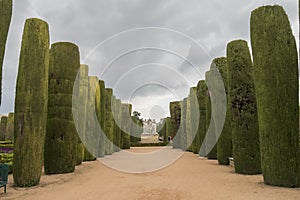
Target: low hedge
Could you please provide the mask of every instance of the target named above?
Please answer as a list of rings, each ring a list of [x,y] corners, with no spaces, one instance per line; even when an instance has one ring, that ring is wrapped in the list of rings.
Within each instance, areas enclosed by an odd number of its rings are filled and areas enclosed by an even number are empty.
[[[159,146],[167,146],[168,144],[169,143],[162,142],[160,143],[131,143],[131,147],[151,147],[154,146],[152,147]]]

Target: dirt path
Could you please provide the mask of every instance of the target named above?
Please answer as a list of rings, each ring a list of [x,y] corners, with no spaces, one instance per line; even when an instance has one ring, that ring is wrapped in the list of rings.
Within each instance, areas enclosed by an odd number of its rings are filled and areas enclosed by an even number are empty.
[[[182,157],[170,166],[157,172],[142,174],[130,174],[116,171],[109,168],[97,161],[93,162],[85,163],[77,168],[75,173],[71,174],[47,176],[43,175],[39,186],[28,189],[13,188],[10,184],[5,195],[1,192],[0,199],[49,200],[71,200],[82,199],[86,200],[103,199],[133,199],[138,200],[151,199],[155,200],[194,199],[211,199],[216,200],[223,199],[229,200],[231,199],[264,200],[268,199],[273,200],[280,200],[285,199],[287,200],[300,199],[300,189],[290,189],[267,186],[262,183],[262,176],[245,176],[235,174],[232,166],[219,166],[216,161],[209,161],[191,153],[185,153]],[[131,152],[146,152],[151,149],[132,148]],[[12,182],[12,176],[10,176],[10,183]]]

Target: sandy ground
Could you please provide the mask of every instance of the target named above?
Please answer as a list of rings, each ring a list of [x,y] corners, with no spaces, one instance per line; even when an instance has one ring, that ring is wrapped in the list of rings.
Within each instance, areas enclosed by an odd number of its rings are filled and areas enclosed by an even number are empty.
[[[232,166],[219,166],[216,161],[210,161],[199,157],[191,153],[184,153],[182,157],[168,167],[155,172],[139,174],[131,174],[117,171],[107,167],[98,161],[84,163],[76,168],[75,173],[62,175],[42,176],[40,185],[29,189],[14,188],[12,185],[12,176],[10,175],[9,180],[10,184],[7,190],[7,194],[3,194],[1,189],[0,199],[49,200],[71,200],[82,199],[86,200],[103,199],[131,199],[138,200],[151,199],[155,200],[194,199],[224,199],[228,200],[233,199],[260,200],[273,199],[284,200],[300,199],[300,189],[291,189],[267,186],[262,183],[262,176],[258,175],[254,176],[247,176],[235,174]],[[131,152],[145,153],[150,151],[157,150],[157,148],[132,148]],[[109,158],[115,157],[119,159],[117,154]]]

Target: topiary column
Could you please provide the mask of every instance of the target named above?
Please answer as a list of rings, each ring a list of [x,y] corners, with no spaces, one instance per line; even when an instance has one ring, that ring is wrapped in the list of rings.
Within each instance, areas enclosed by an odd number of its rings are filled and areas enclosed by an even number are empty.
[[[171,122],[171,118],[169,117],[167,117],[165,122],[166,124],[166,138],[167,140],[165,141],[169,142],[168,139],[168,138],[171,134],[173,130],[172,123]]]
[[[116,108],[115,112],[116,114],[115,118],[116,116],[116,142],[115,146],[117,147],[116,150],[116,151],[120,151],[121,147],[122,149],[121,140],[121,135],[122,137],[121,128],[121,122],[122,114],[122,110],[121,106],[122,104],[120,99],[117,99],[116,101],[116,105],[115,110]]]
[[[105,83],[103,80],[99,80],[99,89],[100,95],[99,102],[97,108],[97,112],[98,122],[100,126],[100,133],[97,134],[100,134],[99,140],[98,151],[98,157],[104,157],[105,153],[106,145],[106,139],[107,139],[104,131],[105,115],[106,111],[105,113]]]
[[[170,108],[170,117],[172,128],[170,130],[170,134],[172,134],[168,136],[171,136],[173,138],[175,137],[179,130],[180,126],[181,113],[180,102],[178,101],[174,102],[171,102],[169,106]],[[178,148],[178,145],[175,138],[175,146],[173,147]]]
[[[98,123],[98,118],[97,118],[99,111],[100,98],[100,94],[98,78],[94,76],[88,76],[88,80],[87,78],[88,83],[87,94],[86,118],[85,123],[86,129],[84,133],[84,140],[85,148],[84,157],[84,161],[94,161],[96,158],[98,152],[97,152],[99,137],[97,133],[96,123]],[[96,112],[96,117],[95,115]]]
[[[207,88],[206,84],[204,80],[200,80],[197,85],[197,95],[199,104],[199,120],[198,131],[200,148],[199,150],[199,155],[202,156],[204,156],[205,152],[201,152],[200,153],[200,149],[205,150],[205,141],[204,141],[206,134],[207,129],[206,128],[206,106],[205,102],[207,94]],[[201,153],[201,155],[200,154]]]
[[[74,122],[72,108],[73,88],[76,77],[80,67],[79,49],[75,44],[64,42],[52,44],[50,52],[49,88],[48,113],[46,138],[44,156],[44,166],[46,174],[51,174],[70,173],[75,170],[78,138],[77,131]]]
[[[212,116],[212,111],[211,100],[211,96],[210,98],[211,91],[207,90],[205,101],[206,113],[206,128],[207,132],[205,140],[205,152],[207,155],[205,156],[209,159],[217,159],[217,140],[215,132],[215,124],[214,119]],[[206,82],[215,78],[215,72],[212,70],[205,72],[205,76]]]
[[[190,120],[191,132],[191,136],[193,140],[192,145],[192,149],[191,149],[194,154],[199,154],[200,148],[200,138],[198,130],[200,113],[199,110],[199,105],[197,93],[197,87],[193,87],[191,88],[190,89]]]
[[[7,121],[6,132],[6,140],[10,140],[13,141],[14,129],[14,113],[9,113]]]
[[[298,92],[299,88],[297,48],[288,17],[283,8],[277,5],[275,6],[269,6],[261,7],[253,11],[251,15],[251,38],[254,66],[253,70],[256,93],[258,112],[262,168],[265,183],[270,185],[290,187],[295,187],[299,185],[299,163],[298,159],[299,139],[299,96]]]
[[[191,119],[192,121],[191,114],[192,109],[191,106],[191,94],[189,94],[187,98],[186,111],[186,145],[187,151],[191,152],[193,151],[192,148],[192,143],[194,138],[192,134],[192,130]]]
[[[11,20],[12,12],[12,8],[13,4],[12,0],[0,0],[0,82],[2,82],[2,74],[3,64],[5,52],[7,38],[9,30]],[[0,85],[0,104],[1,106],[2,88],[2,83]]]
[[[227,70],[228,72],[227,58],[223,57],[221,57],[213,60],[212,67],[214,67],[220,73],[222,80],[221,80],[224,84],[226,94],[227,98],[227,102],[222,102],[227,105],[226,112],[225,122],[220,136],[217,143],[217,155],[218,163],[221,165],[229,165],[229,157],[232,157],[232,136],[231,119],[230,106],[228,96],[228,75]]]
[[[256,99],[254,85],[252,75],[252,63],[249,49],[246,41],[241,40],[237,40],[229,43],[227,46],[228,74],[228,89],[229,103],[232,114],[232,134],[234,164],[236,173],[245,174],[257,174],[261,173],[260,151],[259,146],[259,136],[258,121]]]
[[[7,116],[3,116],[1,117],[0,126],[0,141],[4,141],[6,140],[6,136],[7,122],[7,118],[8,120]]]
[[[110,88],[106,88],[105,93],[105,102],[104,100],[105,106],[105,118],[104,127],[104,131],[108,140],[107,139],[105,146],[106,144],[105,154],[108,155],[112,155],[114,151],[113,145],[114,135],[114,121],[112,111],[112,106],[113,90]]]
[[[186,125],[187,121],[186,123],[187,106],[187,98],[184,98],[182,102],[181,117],[181,126],[180,124],[182,131],[180,137],[180,148],[184,151],[186,151],[187,147],[187,136]]]
[[[49,29],[47,23],[39,19],[27,19],[25,25],[22,38],[22,42],[20,55],[16,89],[15,104],[14,127],[14,147],[13,170],[14,184],[19,187],[29,187],[39,184],[42,170],[43,154],[46,129],[47,113],[48,89],[49,55]]]
[[[121,122],[122,136],[122,149],[130,149],[131,144],[130,139],[130,132],[131,128],[130,124],[131,118],[132,106],[129,104],[122,104],[122,118]]]

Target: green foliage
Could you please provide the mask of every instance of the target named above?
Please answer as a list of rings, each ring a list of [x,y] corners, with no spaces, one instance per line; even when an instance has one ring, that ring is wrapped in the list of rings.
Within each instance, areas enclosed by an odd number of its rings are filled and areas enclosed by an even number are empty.
[[[216,69],[220,73],[222,80],[221,80],[224,84],[226,94],[227,98],[227,103],[226,115],[224,125],[220,136],[217,143],[217,155],[218,163],[221,165],[229,165],[229,157],[232,157],[232,135],[231,120],[231,116],[228,92],[228,71],[227,58],[223,57],[221,57],[213,60],[212,67]]]
[[[206,127],[207,133],[210,129],[210,134],[207,134],[205,141],[205,152],[208,159],[217,159],[217,146],[215,128],[215,124],[214,119],[212,115],[211,96],[210,98],[211,91],[207,90],[206,99],[205,97],[206,116]],[[209,80],[214,78],[215,77],[215,73],[212,68],[212,70],[206,72],[205,75],[206,82]],[[212,147],[214,148],[211,148],[212,144],[216,144]],[[211,128],[210,126],[211,124]]]
[[[207,89],[208,91],[206,84],[204,80],[200,80],[197,85],[197,94],[199,109],[199,114],[200,114],[199,118],[198,133],[199,137],[199,141],[200,147],[202,151],[205,151],[205,141],[204,141],[206,134],[207,129],[206,126],[206,104],[205,104],[207,93]],[[204,156],[205,152],[200,152],[200,148],[199,150],[199,154],[200,156]]]
[[[105,152],[106,155],[112,155],[114,151],[113,147],[114,133],[115,129],[114,125],[114,121],[112,111],[112,106],[113,90],[110,88],[106,88],[105,95],[105,102],[104,100],[105,108],[105,115],[104,130],[107,138]]]
[[[255,90],[252,75],[253,68],[249,49],[246,41],[241,40],[237,40],[229,43],[227,46],[228,74],[228,92],[229,100],[232,116],[232,130],[233,152],[235,171],[241,174],[257,174],[261,173],[260,151],[259,144],[259,135],[258,120]]]
[[[39,19],[26,19],[22,40],[16,89],[15,104],[14,127],[14,144],[13,175],[15,185],[19,187],[29,187],[39,184],[42,170],[44,145],[46,130],[47,113],[48,91],[49,52],[49,29],[47,23]]]
[[[90,76],[92,77],[87,77],[88,83],[87,92],[86,113],[86,118],[85,125],[86,129],[84,133],[83,142],[85,145],[84,157],[83,161],[94,161],[97,155],[97,147],[98,149],[99,138],[96,127],[98,120],[97,118],[99,114],[100,110],[99,111],[100,99],[100,91],[98,78],[94,76]],[[95,113],[96,111],[96,115],[95,117]]]
[[[75,169],[77,155],[80,151],[77,149],[78,139],[78,134],[73,119],[65,118],[65,116],[72,116],[72,98],[60,99],[62,98],[50,99],[51,104],[48,108],[47,131],[46,136],[44,156],[44,165],[45,173],[49,174],[72,173]],[[59,81],[62,80],[68,80],[74,84],[78,72],[80,68],[80,64],[79,51],[78,47],[74,44],[66,42],[61,42],[59,43],[52,44],[50,52],[49,83],[49,91],[55,91],[51,88],[58,88],[57,85],[60,85],[61,91],[54,94],[49,92],[49,96],[53,96],[57,94],[67,97],[72,97],[73,92],[73,88],[70,88],[67,81]],[[59,110],[60,107],[67,107],[66,112],[69,112],[65,114],[61,112],[57,112],[56,115],[50,113],[54,112],[50,110]],[[77,108],[75,104],[74,113],[77,114]],[[58,81],[50,81],[52,80],[60,80]]]
[[[166,140],[170,135],[171,137],[171,133],[173,130],[172,123],[171,122],[171,118],[169,117],[167,117],[165,122],[166,124]],[[168,140],[167,141],[168,143]]]
[[[131,131],[131,135],[130,137],[131,143],[136,143],[140,141],[141,141],[141,135],[143,131],[143,119],[140,118],[141,115],[142,114],[136,111],[134,111],[132,117],[131,117],[133,124],[132,122]]]
[[[182,102],[181,109],[182,107],[181,112],[181,123],[180,128],[181,126],[180,130],[181,129],[179,141],[179,145],[181,149],[185,151],[187,148],[187,135],[186,126],[187,120],[186,122],[187,106],[187,98],[185,98]]]
[[[98,103],[97,113],[98,121],[100,125],[101,130],[102,132],[97,134],[100,134],[98,152],[98,156],[96,157],[104,157],[105,153],[106,143],[106,138],[104,130],[105,116],[105,95],[105,83],[103,80],[99,80],[100,98],[99,105]]]
[[[131,147],[151,147],[164,146],[168,146],[168,142],[151,143],[142,143],[138,142],[136,143],[131,143]]]
[[[7,121],[6,132],[6,134],[5,139],[8,140],[13,140],[14,130],[14,113],[9,113]]]
[[[130,149],[131,144],[130,139],[130,132],[131,128],[130,124],[131,118],[132,106],[129,104],[122,104],[122,118],[121,122],[122,138],[122,149]]]
[[[77,93],[78,94],[76,104],[77,113],[77,117],[74,120],[75,124],[76,122],[78,132],[77,145],[76,165],[80,165],[82,161],[87,161],[85,155],[86,151],[87,151],[83,143],[82,144],[82,140],[85,141],[86,126],[87,116],[87,110],[88,90],[88,84],[89,86],[88,79],[88,66],[86,65],[80,65],[79,71],[77,75],[78,78],[76,84],[75,82],[76,90],[75,94]]]
[[[2,116],[1,118],[0,125],[0,139],[1,141],[5,141],[6,139],[6,132],[7,122],[7,118],[6,116]]]
[[[199,129],[199,122],[200,114],[198,98],[197,91],[197,87],[193,87],[191,88],[190,89],[190,112],[190,118],[191,136],[193,140],[193,141],[191,145],[191,149],[194,154],[199,154],[200,148],[200,137],[198,129]]]
[[[170,112],[171,128],[170,126],[169,133],[170,135],[167,136],[171,136],[173,139],[176,136],[179,130],[180,126],[181,115],[181,111],[180,102],[178,101],[174,102],[171,102],[169,106]],[[173,141],[174,143],[174,147],[177,148],[179,147],[179,140],[175,140],[178,138],[176,137],[177,138]]]
[[[13,4],[12,0],[0,0],[0,82],[2,82],[2,70],[5,52],[6,43],[9,29],[12,15],[12,10]],[[1,104],[2,88],[2,84],[0,84],[0,106]]]
[[[299,185],[299,151],[299,137],[298,133],[299,125],[299,103],[298,92],[299,88],[298,67],[298,59],[296,43],[292,31],[288,17],[283,8],[276,5],[274,6],[267,6],[261,7],[253,11],[251,15],[251,38],[254,66],[253,70],[256,93],[259,121],[260,144],[261,150],[262,169],[265,183],[270,185],[290,187],[295,187]]]

